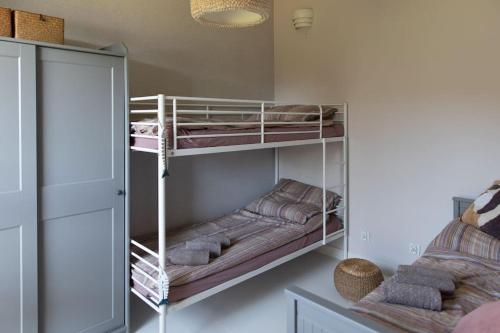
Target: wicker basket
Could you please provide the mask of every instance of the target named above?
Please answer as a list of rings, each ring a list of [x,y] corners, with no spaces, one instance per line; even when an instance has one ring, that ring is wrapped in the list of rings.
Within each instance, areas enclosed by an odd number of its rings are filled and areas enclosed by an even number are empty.
[[[335,286],[339,293],[346,299],[357,302],[358,301],[376,288],[383,282],[384,278],[380,269],[374,264],[367,260],[354,258],[341,261],[334,270],[334,280]]]
[[[15,10],[14,13],[14,34],[15,38],[27,39],[52,43],[63,44],[64,42],[64,20],[60,18],[22,11]]]
[[[7,8],[4,8],[0,7],[0,36],[7,37],[12,37],[12,27],[11,14],[11,10]]]

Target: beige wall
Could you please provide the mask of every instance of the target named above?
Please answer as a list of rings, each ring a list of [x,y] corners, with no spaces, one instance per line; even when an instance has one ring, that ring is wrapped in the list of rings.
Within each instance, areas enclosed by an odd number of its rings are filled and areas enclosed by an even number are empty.
[[[451,217],[451,197],[455,195],[475,195],[495,178],[499,178],[500,156],[498,152],[500,113],[500,45],[497,41],[500,28],[500,1],[489,0],[275,0],[275,21],[274,70],[272,22],[246,30],[214,30],[198,25],[190,18],[188,0],[45,0],[5,0],[0,5],[65,17],[66,35],[69,44],[103,46],[116,41],[124,41],[130,49],[131,95],[154,94],[164,91],[173,94],[272,99],[274,89],[277,100],[333,102],[346,100],[350,103],[351,219],[351,253],[374,259],[388,266],[414,259],[408,253],[408,243],[415,242],[425,246]],[[240,205],[272,182],[272,153],[258,152],[244,159],[236,153],[218,161],[204,158],[177,162],[178,179],[188,179],[187,183],[174,184],[180,190],[169,208],[185,209],[177,218],[182,220],[217,214]],[[265,160],[265,165],[253,176],[262,183],[251,182],[252,190],[244,195],[234,195],[217,210],[209,208],[211,201],[228,191],[217,175],[230,174],[235,181],[253,178],[231,166],[240,159],[245,172],[256,167],[255,161]],[[154,226],[155,214],[140,216],[145,212],[154,211],[154,183],[141,183],[146,177],[133,174],[134,185],[140,188],[139,206],[134,216]],[[310,6],[315,9],[314,27],[306,33],[294,31],[291,26],[292,9]],[[145,155],[135,155],[133,169],[137,172],[149,174],[156,172],[155,161]],[[368,243],[360,240],[362,230],[372,233]],[[186,205],[194,197],[206,207]],[[192,189],[213,189],[209,193]]]
[[[90,45],[105,46],[120,40],[126,43],[130,52],[130,81],[131,95],[157,94],[161,91],[174,95],[189,95],[222,97],[273,98],[273,49],[272,20],[259,27],[240,30],[217,30],[201,26],[190,17],[188,0],[43,0],[0,0],[0,6],[38,12],[48,15],[58,16],[66,19],[66,43],[76,45]]]
[[[258,27],[239,30],[220,30],[201,26],[190,17],[188,0],[27,0],[19,1],[0,1],[0,6],[9,7],[62,17],[66,20],[66,44],[89,46],[105,46],[121,40],[128,46],[130,54],[130,92],[132,96],[163,93],[175,95],[268,99],[273,98],[273,27],[272,20]],[[174,159],[172,163],[172,176],[168,182],[167,210],[169,215],[168,225],[198,221],[225,213],[242,206],[271,186],[274,179],[273,155],[271,151],[258,151],[249,153]],[[152,154],[134,153],[132,157],[132,233],[153,230],[156,225],[156,160]],[[228,189],[235,188],[241,184],[246,190],[228,194]]]
[[[374,259],[390,268],[401,262],[412,262],[408,247],[410,242],[420,243],[424,248],[434,236],[452,217],[452,195],[475,195],[500,176],[500,129],[500,44],[498,40],[500,29],[500,0],[275,0],[275,92],[277,100],[348,101],[350,105],[351,254]],[[295,32],[291,26],[292,10],[301,7],[313,7],[315,12],[314,27],[308,32]],[[361,231],[370,231],[370,242],[361,241]]]

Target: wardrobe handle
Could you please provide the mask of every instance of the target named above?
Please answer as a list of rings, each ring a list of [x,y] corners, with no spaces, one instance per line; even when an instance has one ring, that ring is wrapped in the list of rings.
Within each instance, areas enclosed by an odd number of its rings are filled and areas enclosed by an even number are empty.
[[[117,191],[117,195],[120,196],[124,196],[125,195],[125,191],[121,189]]]

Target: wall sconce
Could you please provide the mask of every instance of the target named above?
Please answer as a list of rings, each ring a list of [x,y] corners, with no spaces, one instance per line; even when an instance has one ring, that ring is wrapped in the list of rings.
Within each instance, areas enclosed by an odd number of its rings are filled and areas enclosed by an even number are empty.
[[[296,30],[303,29],[311,28],[312,26],[314,14],[313,13],[313,9],[311,8],[304,8],[300,9],[296,9],[293,14],[293,25]]]

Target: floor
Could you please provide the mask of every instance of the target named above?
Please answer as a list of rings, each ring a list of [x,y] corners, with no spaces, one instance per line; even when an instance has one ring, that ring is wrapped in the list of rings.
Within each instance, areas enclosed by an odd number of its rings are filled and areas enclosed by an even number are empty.
[[[333,285],[332,273],[337,261],[317,252],[312,252],[290,262],[211,297],[178,312],[170,314],[167,318],[167,331],[178,333],[242,333],[271,332],[275,333],[286,332],[286,309],[284,291],[286,287],[295,285],[328,299],[343,306],[349,305],[336,291]],[[131,332],[146,333],[155,333],[158,329],[158,319],[155,312],[136,297],[131,295]]]

